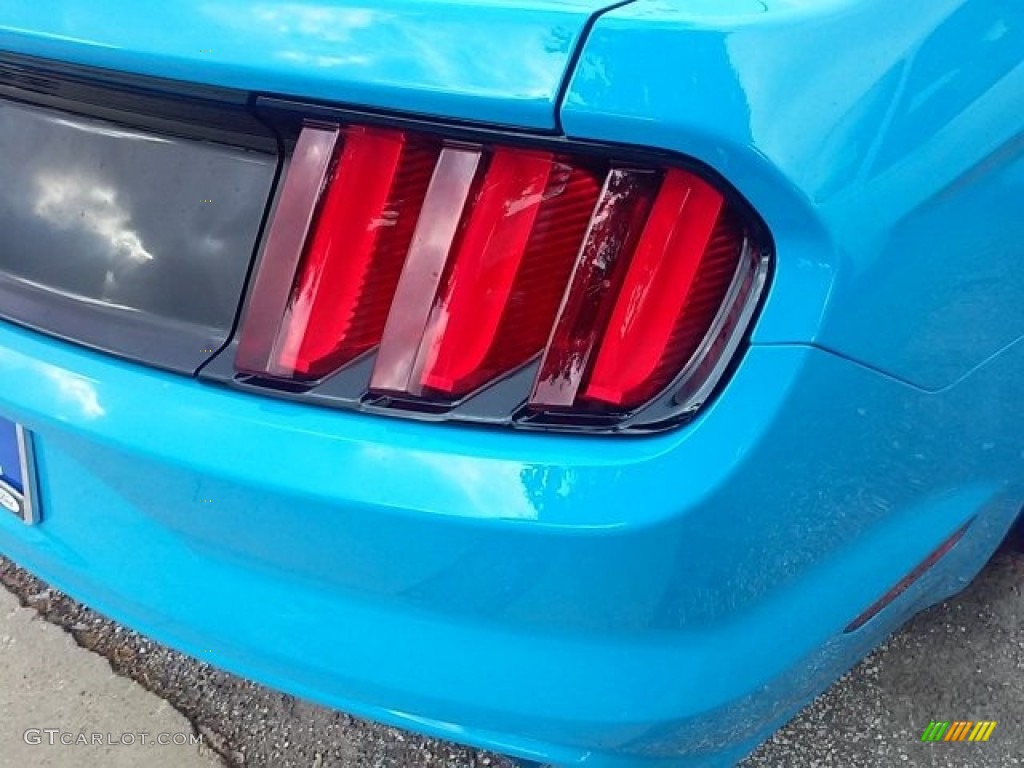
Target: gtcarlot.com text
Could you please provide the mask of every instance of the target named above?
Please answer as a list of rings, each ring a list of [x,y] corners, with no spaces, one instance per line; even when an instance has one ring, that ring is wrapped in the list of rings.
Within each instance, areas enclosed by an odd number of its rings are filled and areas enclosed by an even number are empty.
[[[121,732],[123,733],[70,731],[57,728],[28,728],[22,734],[23,741],[29,745],[70,746],[146,746],[150,745],[165,746],[194,746],[202,744],[203,738],[201,734],[181,732]]]

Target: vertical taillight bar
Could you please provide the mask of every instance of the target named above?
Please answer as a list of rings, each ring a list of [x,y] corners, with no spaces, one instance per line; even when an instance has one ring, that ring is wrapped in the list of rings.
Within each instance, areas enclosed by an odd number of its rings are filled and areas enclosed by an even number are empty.
[[[584,240],[530,398],[530,405],[542,408],[564,408],[572,406],[607,322],[628,257],[636,243],[658,187],[659,175],[650,170],[612,169],[607,177]]]
[[[427,191],[416,229],[394,297],[384,330],[370,384],[371,389],[379,391],[406,392],[419,373],[424,361],[417,353],[431,313],[444,268],[481,162],[481,151],[477,148],[446,147],[442,150]]]
[[[299,136],[285,178],[242,325],[242,332],[236,357],[236,368],[242,372],[271,373],[280,372],[275,359],[275,350],[284,315],[292,293],[292,286],[341,131],[338,126],[305,125]]]
[[[417,354],[423,361],[421,377],[410,383],[409,391],[415,395],[429,388],[448,395],[464,394],[487,378],[486,362],[512,294],[513,289],[553,166],[553,157],[546,153],[531,153],[500,149],[495,151],[461,238],[453,251],[446,281],[437,297]]]
[[[656,394],[694,351],[693,347],[702,339],[683,338],[680,319],[695,317],[699,319],[701,332],[709,326],[721,303],[722,295],[714,296],[705,306],[696,306],[700,297],[693,288],[723,205],[723,197],[707,183],[687,172],[673,169],[667,174],[631,261],[583,395],[587,400],[604,402],[617,407],[630,407]],[[725,282],[732,277],[734,258],[730,258]]]
[[[319,224],[312,233],[283,323],[283,332],[276,355],[276,363],[284,370],[294,370],[301,375],[308,375],[331,369],[365,348],[358,344],[344,344],[351,326],[357,321],[355,309],[374,265],[373,256],[380,233],[390,224],[386,204],[401,161],[405,139],[402,133],[354,127],[348,131],[319,215]]]
[[[472,196],[462,213],[461,222],[443,264],[436,264],[432,274],[440,277],[422,332],[400,336],[404,349],[386,340],[378,357],[378,368],[390,366],[393,359],[406,360],[407,370],[389,384],[375,372],[370,387],[375,391],[454,400],[520,367],[544,349],[586,223],[591,219],[598,190],[595,175],[548,153],[498,148],[480,165]],[[401,284],[418,282],[412,252]],[[392,310],[402,322],[409,319],[410,307],[396,300]],[[430,285],[413,292],[419,302],[427,301]],[[423,308],[417,307],[417,323]]]
[[[396,131],[357,127],[348,129],[289,304],[275,360],[283,371],[293,371],[296,378],[317,378],[339,368],[379,342],[440,147],[410,140],[406,134]]]

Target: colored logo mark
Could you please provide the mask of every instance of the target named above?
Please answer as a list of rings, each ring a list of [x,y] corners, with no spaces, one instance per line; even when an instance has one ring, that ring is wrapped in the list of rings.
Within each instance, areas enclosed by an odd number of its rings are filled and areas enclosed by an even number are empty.
[[[997,725],[997,721],[931,721],[922,734],[921,741],[926,742],[951,741],[987,741]]]

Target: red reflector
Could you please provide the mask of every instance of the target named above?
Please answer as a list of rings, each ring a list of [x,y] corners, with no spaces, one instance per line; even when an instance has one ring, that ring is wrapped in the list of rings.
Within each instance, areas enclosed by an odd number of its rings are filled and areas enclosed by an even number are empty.
[[[609,172],[581,248],[577,262],[530,399],[532,406],[563,408],[572,406],[607,322],[626,261],[638,238],[657,188],[658,175],[652,171],[614,169]]]
[[[667,384],[693,354],[717,313],[735,268],[741,242],[727,243],[724,264],[715,264],[715,274],[696,280],[724,202],[722,196],[707,183],[684,171],[669,170],[630,264],[583,397],[621,407],[631,407],[647,401]],[[709,278],[714,280],[714,286],[706,285]]]
[[[845,628],[844,633],[853,632],[861,628],[893,602],[923,576],[954,548],[965,535],[974,521],[973,517],[948,538],[896,584]]]

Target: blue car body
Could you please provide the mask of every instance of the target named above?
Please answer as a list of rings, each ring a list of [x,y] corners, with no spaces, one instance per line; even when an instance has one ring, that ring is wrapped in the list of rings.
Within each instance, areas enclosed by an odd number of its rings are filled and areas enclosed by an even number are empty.
[[[1024,503],[1024,266],[1024,7],[995,0],[780,0],[491,0],[475,3],[399,0],[375,3],[181,0],[150,7],[120,0],[80,4],[43,0],[0,10],[0,52],[147,77],[648,148],[695,158],[729,181],[761,216],[772,238],[775,271],[749,341],[722,391],[690,423],[655,435],[628,438],[541,434],[393,419],[256,396],[113,357],[0,321],[0,413],[33,433],[43,522],[34,527],[0,514],[0,551],[65,591],[149,636],[236,673],[348,712],[539,762],[604,768],[733,765],[916,612],[963,589],[999,545]],[[966,526],[961,539],[862,624],[855,621]]]

